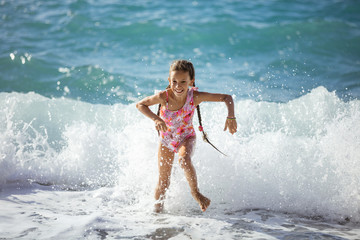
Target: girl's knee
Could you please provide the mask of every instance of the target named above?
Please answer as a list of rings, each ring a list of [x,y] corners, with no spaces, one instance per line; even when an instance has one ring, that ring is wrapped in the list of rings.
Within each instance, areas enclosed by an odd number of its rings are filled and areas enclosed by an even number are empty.
[[[191,158],[189,157],[184,156],[180,156],[179,159],[179,163],[181,167],[181,168],[185,169],[190,166],[191,162]]]
[[[170,178],[166,178],[162,179],[159,179],[159,181],[158,186],[162,188],[168,188],[170,184]]]

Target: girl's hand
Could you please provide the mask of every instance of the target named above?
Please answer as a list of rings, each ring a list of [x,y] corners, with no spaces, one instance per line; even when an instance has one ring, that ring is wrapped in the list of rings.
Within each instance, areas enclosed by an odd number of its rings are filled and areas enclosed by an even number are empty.
[[[231,134],[233,134],[237,132],[237,123],[235,118],[227,118],[226,121],[224,131],[226,131],[228,129]]]
[[[163,132],[167,131],[167,127],[164,121],[162,120],[155,120],[155,126],[156,130]]]

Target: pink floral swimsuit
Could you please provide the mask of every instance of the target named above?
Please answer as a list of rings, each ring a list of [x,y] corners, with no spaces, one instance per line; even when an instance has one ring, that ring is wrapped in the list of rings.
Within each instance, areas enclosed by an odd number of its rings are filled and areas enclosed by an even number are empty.
[[[193,100],[193,92],[198,89],[194,87],[188,90],[186,102],[182,108],[176,111],[172,111],[168,109],[168,92],[166,91],[167,98],[166,102],[166,106],[162,106],[160,110],[160,116],[166,124],[168,128],[166,132],[160,132],[160,140],[162,144],[171,150],[177,152],[182,143],[187,139],[191,137],[196,136],[195,131],[193,127],[192,120],[194,113],[196,107]]]

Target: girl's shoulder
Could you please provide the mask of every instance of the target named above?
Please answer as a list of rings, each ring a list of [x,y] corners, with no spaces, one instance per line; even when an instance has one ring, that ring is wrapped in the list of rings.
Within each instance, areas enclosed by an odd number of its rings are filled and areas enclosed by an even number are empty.
[[[198,100],[200,99],[203,92],[199,91],[198,92],[198,88],[194,88],[196,87],[192,88],[193,92],[193,99],[196,106],[200,104],[201,101]]]
[[[199,94],[198,87],[192,87],[189,89],[189,93],[191,91],[193,95],[194,96]]]
[[[198,88],[194,88],[196,87],[192,88],[194,98],[195,97],[197,97],[203,94],[204,92],[198,90]]]
[[[155,94],[160,101],[163,106],[168,100],[169,90],[170,89],[165,89],[167,90],[160,91],[156,94]]]

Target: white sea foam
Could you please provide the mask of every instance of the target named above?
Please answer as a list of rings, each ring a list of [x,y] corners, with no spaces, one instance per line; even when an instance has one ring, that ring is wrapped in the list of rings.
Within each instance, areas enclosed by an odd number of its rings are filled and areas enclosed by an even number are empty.
[[[231,212],[241,209],[260,208],[309,216],[319,216],[330,219],[360,221],[360,164],[360,100],[345,102],[338,98],[334,92],[328,92],[323,86],[300,98],[286,103],[257,102],[249,100],[240,100],[235,103],[238,122],[238,133],[233,136],[222,131],[226,114],[226,107],[219,103],[202,103],[202,114],[205,130],[214,144],[230,157],[224,157],[198,138],[196,151],[193,160],[198,176],[200,189],[213,200],[212,209]],[[62,98],[58,99],[49,99],[33,93],[24,94],[16,93],[0,93],[1,108],[0,114],[0,181],[3,187],[14,181],[20,182],[35,181],[44,184],[54,184],[77,190],[110,186],[116,190],[105,196],[127,206],[135,204],[137,208],[148,208],[151,203],[153,190],[157,175],[157,134],[151,121],[137,111],[134,104],[96,105]],[[173,173],[172,182],[166,203],[167,209],[175,211],[185,207],[196,207],[181,169],[175,163]]]

